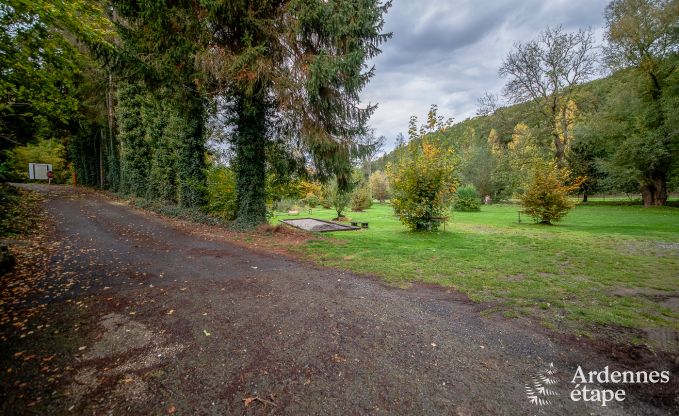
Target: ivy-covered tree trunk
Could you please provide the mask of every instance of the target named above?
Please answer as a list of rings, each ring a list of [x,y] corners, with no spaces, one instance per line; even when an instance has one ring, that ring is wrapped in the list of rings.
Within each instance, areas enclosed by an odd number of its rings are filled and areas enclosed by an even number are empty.
[[[237,194],[237,217],[236,224],[242,228],[248,228],[266,222],[266,208],[265,175],[266,161],[265,152],[267,141],[267,108],[266,103],[261,97],[243,95],[236,100],[237,128],[233,143],[236,155],[234,166],[237,180],[236,186]]]
[[[157,100],[150,96],[144,110],[144,115],[146,134],[149,139],[153,152],[150,169],[148,193],[148,199],[157,199],[167,202],[176,203],[178,199],[177,180],[176,151],[183,128],[183,121],[178,118],[171,108],[164,106]]]
[[[120,192],[140,197],[146,196],[147,190],[150,151],[144,137],[144,128],[142,114],[143,92],[139,84],[122,84],[118,91],[118,104],[116,112],[119,128],[119,137],[121,145],[121,183]]]
[[[184,207],[199,207],[206,204],[206,190],[205,139],[205,108],[203,100],[197,92],[192,95],[185,96],[180,110],[182,120],[185,125],[179,143],[177,166],[179,187],[179,204]]]

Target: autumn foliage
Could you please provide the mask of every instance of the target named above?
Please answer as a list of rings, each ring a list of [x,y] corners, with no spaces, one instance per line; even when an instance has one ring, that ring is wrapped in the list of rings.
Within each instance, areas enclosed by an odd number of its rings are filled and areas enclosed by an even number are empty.
[[[445,149],[424,139],[420,142],[412,142],[408,147],[408,154],[396,165],[388,165],[387,171],[393,191],[392,204],[396,213],[402,222],[412,230],[436,230],[440,222],[437,218],[446,216],[459,182],[456,170],[458,162],[452,149]]]
[[[569,193],[579,188],[585,178],[581,178],[571,181],[571,174],[568,169],[558,167],[556,163],[552,162],[540,162],[535,164],[529,181],[524,192],[520,197],[520,201],[526,213],[540,223],[547,224],[561,220],[575,204],[568,197]]]

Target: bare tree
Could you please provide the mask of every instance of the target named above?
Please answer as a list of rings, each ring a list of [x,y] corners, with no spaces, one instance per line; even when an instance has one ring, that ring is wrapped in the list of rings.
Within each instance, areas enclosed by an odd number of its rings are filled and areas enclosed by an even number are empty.
[[[358,146],[359,150],[356,155],[360,158],[364,168],[366,177],[369,178],[372,172],[372,164],[376,157],[382,150],[386,142],[386,137],[382,136],[376,137],[374,129],[368,129],[367,133],[363,136],[358,138]]]
[[[477,116],[487,116],[491,115],[495,113],[499,107],[499,97],[495,94],[488,91],[485,91],[483,96],[477,100],[478,106],[476,113]]]
[[[573,98],[573,86],[591,78],[596,72],[596,58],[594,50],[594,39],[591,29],[568,33],[559,26],[546,29],[537,40],[515,44],[513,49],[505,59],[499,71],[500,76],[508,79],[504,92],[508,99],[516,103],[532,101],[536,104],[550,126],[555,150],[556,163],[562,164],[569,139],[568,102]]]

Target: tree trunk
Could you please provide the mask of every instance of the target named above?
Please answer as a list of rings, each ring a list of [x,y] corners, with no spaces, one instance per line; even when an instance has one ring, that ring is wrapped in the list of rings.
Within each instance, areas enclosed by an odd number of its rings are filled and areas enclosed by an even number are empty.
[[[585,192],[584,190],[583,195],[582,203],[587,203],[588,201],[588,195],[586,191]]]
[[[194,92],[184,98],[184,104],[179,108],[186,127],[183,133],[179,151],[178,166],[179,200],[180,205],[186,207],[199,207],[205,205],[207,188],[206,184],[205,159],[205,136],[204,132],[205,116],[205,108],[204,103],[198,92]]]
[[[236,174],[237,202],[237,217],[236,224],[242,228],[250,228],[267,221],[266,214],[265,169],[266,156],[265,151],[267,140],[267,126],[266,122],[267,110],[266,103],[262,97],[264,93],[256,94],[249,95],[244,94],[237,99],[236,109],[237,115],[237,129],[234,140],[236,157],[234,169]]]
[[[558,167],[564,167],[565,162],[564,157],[565,159],[565,143],[563,142],[557,129],[559,128],[558,124],[555,121],[554,129],[552,133],[553,138],[553,142],[555,149],[555,160]]]
[[[104,155],[103,148],[105,144],[105,138],[103,129],[100,129],[100,135],[98,153],[99,153],[98,157],[99,161],[99,185],[102,190],[104,187]]]
[[[663,206],[666,204],[668,196],[667,191],[666,176],[657,172],[651,180],[641,186],[642,198],[644,207]]]
[[[119,168],[112,168],[111,164],[117,164],[118,157],[114,152],[118,151],[114,147],[114,139],[115,135],[114,130],[115,126],[114,115],[114,103],[113,99],[114,89],[112,77],[112,74],[109,70],[106,94],[106,103],[108,127],[108,138],[110,146],[107,157],[107,166],[108,170],[102,179],[102,189],[106,184],[111,189],[118,192],[119,178]]]

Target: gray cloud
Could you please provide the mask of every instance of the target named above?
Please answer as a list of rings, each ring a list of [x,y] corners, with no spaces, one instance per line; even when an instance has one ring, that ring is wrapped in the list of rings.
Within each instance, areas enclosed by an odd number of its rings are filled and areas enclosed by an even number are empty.
[[[592,26],[600,37],[604,23],[603,12],[609,0],[469,0],[451,1],[421,0],[417,1],[395,0],[386,18],[385,30],[393,33],[393,38],[382,46],[383,53],[372,62],[376,67],[376,75],[362,94],[363,101],[380,104],[370,123],[378,134],[387,136],[390,148],[397,133],[406,133],[409,117],[416,114],[422,121],[431,104],[438,104],[442,116],[455,118],[458,122],[474,115],[479,97],[486,91],[500,93],[504,82],[496,75],[501,62],[516,42],[525,42],[538,36],[545,27],[561,25],[569,31]]]

